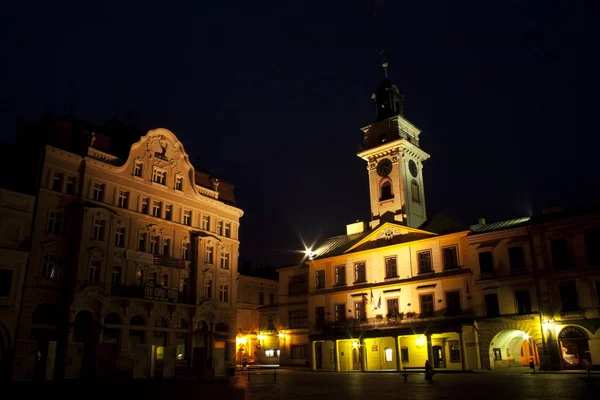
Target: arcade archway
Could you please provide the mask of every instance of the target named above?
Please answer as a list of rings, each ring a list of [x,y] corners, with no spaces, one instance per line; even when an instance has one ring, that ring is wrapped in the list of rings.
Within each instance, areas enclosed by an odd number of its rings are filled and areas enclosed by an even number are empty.
[[[575,369],[584,368],[591,360],[588,337],[584,330],[575,326],[567,326],[561,330],[558,336],[559,343],[561,354],[561,366],[565,369]]]
[[[538,349],[534,340],[524,331],[516,329],[507,329],[497,333],[491,341],[489,350],[490,364],[490,369],[525,366],[529,366],[532,360],[535,366],[540,366]]]

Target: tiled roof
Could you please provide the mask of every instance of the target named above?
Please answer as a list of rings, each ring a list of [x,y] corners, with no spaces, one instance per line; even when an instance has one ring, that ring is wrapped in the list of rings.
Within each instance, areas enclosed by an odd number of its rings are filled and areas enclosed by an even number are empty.
[[[351,235],[342,235],[328,238],[318,244],[315,249],[313,259],[317,259],[330,257],[342,254],[345,251],[353,245],[372,232],[370,229],[363,232]]]
[[[467,230],[469,229],[456,222],[440,212],[436,212],[432,211],[427,213],[427,219],[418,229],[439,234],[440,235],[453,233]]]
[[[479,224],[473,225],[469,228],[473,231],[469,234],[476,234],[514,228],[522,226],[528,225],[532,217],[522,217],[520,218],[503,221],[487,224]]]

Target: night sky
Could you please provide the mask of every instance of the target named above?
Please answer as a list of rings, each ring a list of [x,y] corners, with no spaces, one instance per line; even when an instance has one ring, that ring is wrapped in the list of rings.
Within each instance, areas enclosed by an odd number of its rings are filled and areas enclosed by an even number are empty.
[[[375,106],[370,95],[383,78],[379,54],[384,47],[390,63],[389,76],[405,95],[404,116],[422,130],[420,146],[432,156],[424,165],[425,195],[428,210],[441,211],[464,225],[474,224],[481,215],[492,221],[528,215],[551,203],[569,207],[596,200],[600,194],[598,179],[598,82],[597,37],[591,28],[596,22],[589,1],[499,1],[449,2],[362,0],[334,1],[231,1],[157,2],[21,2],[12,8],[0,7],[3,55],[0,126],[0,140],[14,138],[17,117],[35,120],[49,107],[55,115],[65,115],[73,103],[73,115],[99,125],[117,114],[147,128],[166,127],[180,138],[192,160],[208,171],[236,185],[236,197],[243,211],[240,261],[260,260],[278,264],[281,253],[302,248],[301,238],[309,243],[320,231],[323,236],[343,234],[347,223],[370,218],[366,166],[355,154],[363,136],[360,128],[375,120]]]

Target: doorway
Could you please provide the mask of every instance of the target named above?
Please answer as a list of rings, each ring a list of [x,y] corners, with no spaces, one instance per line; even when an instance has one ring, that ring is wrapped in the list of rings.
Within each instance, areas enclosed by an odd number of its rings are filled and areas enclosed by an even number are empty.
[[[446,367],[444,354],[442,346],[437,345],[432,347],[433,353],[434,368],[444,368]]]
[[[323,367],[322,348],[323,343],[321,342],[316,342],[315,345],[315,368],[318,369],[322,369]]]

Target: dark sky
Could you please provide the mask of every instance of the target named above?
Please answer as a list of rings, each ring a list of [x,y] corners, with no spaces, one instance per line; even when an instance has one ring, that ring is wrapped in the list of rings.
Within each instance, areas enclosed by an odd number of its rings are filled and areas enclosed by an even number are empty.
[[[363,136],[359,128],[372,122],[376,112],[370,94],[383,78],[379,54],[384,47],[390,62],[390,77],[405,95],[405,117],[422,130],[421,147],[431,155],[424,168],[427,209],[441,211],[467,226],[483,215],[490,221],[528,215],[550,202],[570,206],[595,200],[599,195],[598,174],[598,77],[596,17],[591,1],[498,1],[452,2],[362,0],[334,1],[231,1],[150,2],[18,2],[18,6],[0,6],[3,59],[0,68],[2,74],[0,138],[5,141],[14,136],[17,116],[35,120],[49,106],[57,116],[67,113],[72,102],[75,116],[99,124],[128,109],[141,113],[147,125],[171,129],[182,141],[189,155],[206,169],[235,184],[238,203],[246,213],[242,220],[241,261],[269,259],[284,251],[302,248],[300,237],[310,241],[321,229],[323,235],[343,234],[347,223],[369,219],[368,179],[364,162],[355,155]]]

